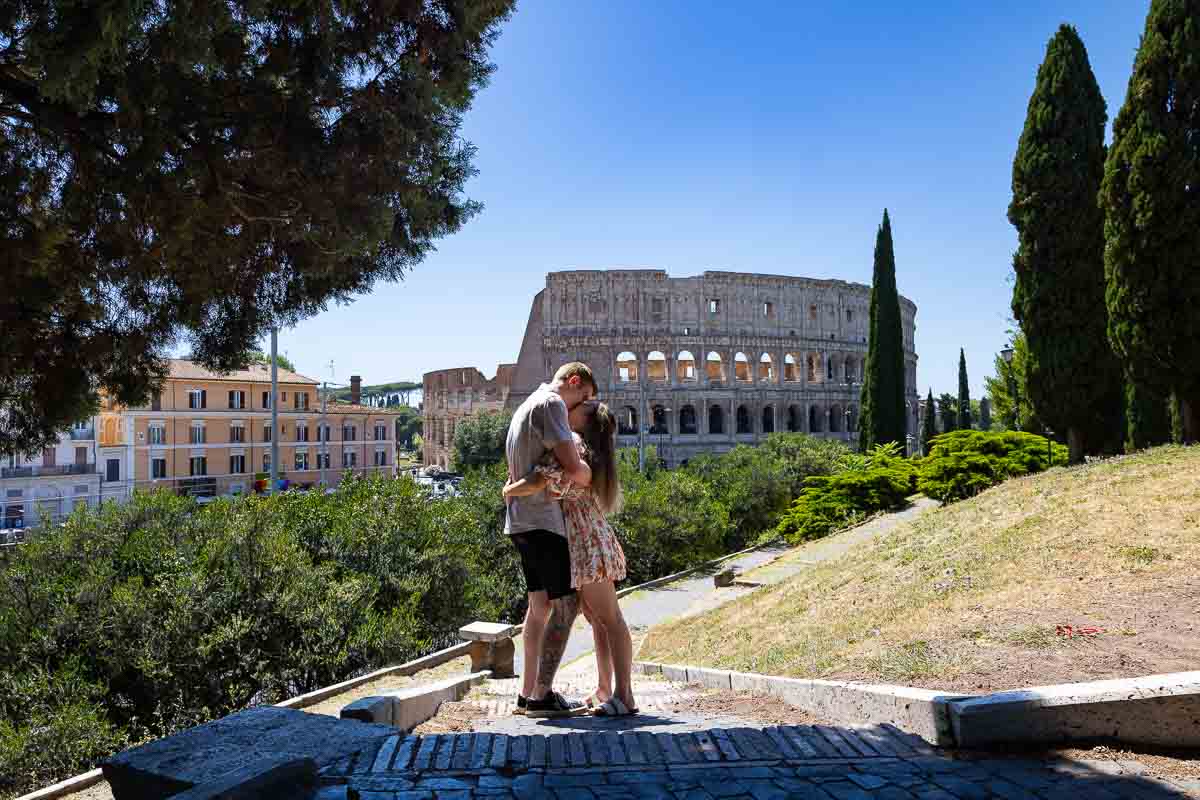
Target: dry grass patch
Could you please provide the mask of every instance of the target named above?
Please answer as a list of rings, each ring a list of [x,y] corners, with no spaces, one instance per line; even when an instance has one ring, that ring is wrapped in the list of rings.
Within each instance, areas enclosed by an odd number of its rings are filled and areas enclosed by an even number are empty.
[[[831,677],[904,683],[962,691],[988,691],[1031,685],[1186,670],[1200,661],[1200,513],[1200,448],[1164,447],[1134,455],[1012,480],[967,501],[931,511],[836,560],[818,564],[779,585],[758,590],[723,607],[652,630],[638,658],[802,677]]]

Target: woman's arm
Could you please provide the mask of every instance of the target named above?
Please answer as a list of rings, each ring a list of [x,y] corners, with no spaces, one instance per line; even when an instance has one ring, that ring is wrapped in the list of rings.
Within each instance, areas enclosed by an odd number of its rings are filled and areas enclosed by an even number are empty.
[[[504,497],[526,496],[536,494],[544,489],[547,481],[546,476],[540,471],[535,469],[530,471],[526,476],[516,481],[508,481],[503,490]]]

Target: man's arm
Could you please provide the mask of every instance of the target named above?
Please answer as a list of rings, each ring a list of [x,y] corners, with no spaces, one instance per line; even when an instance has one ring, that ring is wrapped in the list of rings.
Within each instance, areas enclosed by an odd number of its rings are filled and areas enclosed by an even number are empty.
[[[553,448],[555,456],[561,466],[566,477],[576,485],[582,487],[590,486],[592,478],[590,467],[580,458],[578,450],[573,439],[556,442]]]

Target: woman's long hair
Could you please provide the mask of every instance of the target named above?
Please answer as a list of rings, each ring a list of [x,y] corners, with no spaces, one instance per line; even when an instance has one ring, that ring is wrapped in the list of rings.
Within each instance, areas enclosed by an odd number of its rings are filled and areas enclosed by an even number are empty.
[[[597,402],[591,405],[592,411],[582,436],[587,449],[587,463],[592,472],[591,489],[598,502],[600,509],[607,515],[619,512],[621,504],[621,492],[617,470],[616,449],[617,419],[605,404]]]

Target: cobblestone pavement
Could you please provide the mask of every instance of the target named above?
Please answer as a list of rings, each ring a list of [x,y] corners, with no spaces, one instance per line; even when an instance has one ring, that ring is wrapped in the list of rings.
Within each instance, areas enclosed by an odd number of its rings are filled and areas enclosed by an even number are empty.
[[[855,729],[820,726],[786,726],[719,728],[670,733],[611,729],[514,736],[484,732],[391,737],[379,749],[325,768],[321,787],[307,794],[308,800],[436,800],[479,798],[551,798],[555,800],[592,800],[596,798],[667,798],[671,800],[819,798],[826,800],[925,798],[932,800],[971,800],[975,798],[1095,800],[1195,797],[1198,787],[1143,777],[1137,764],[1075,762],[1067,765],[1011,759],[955,760],[939,755],[918,739],[887,725]]]

